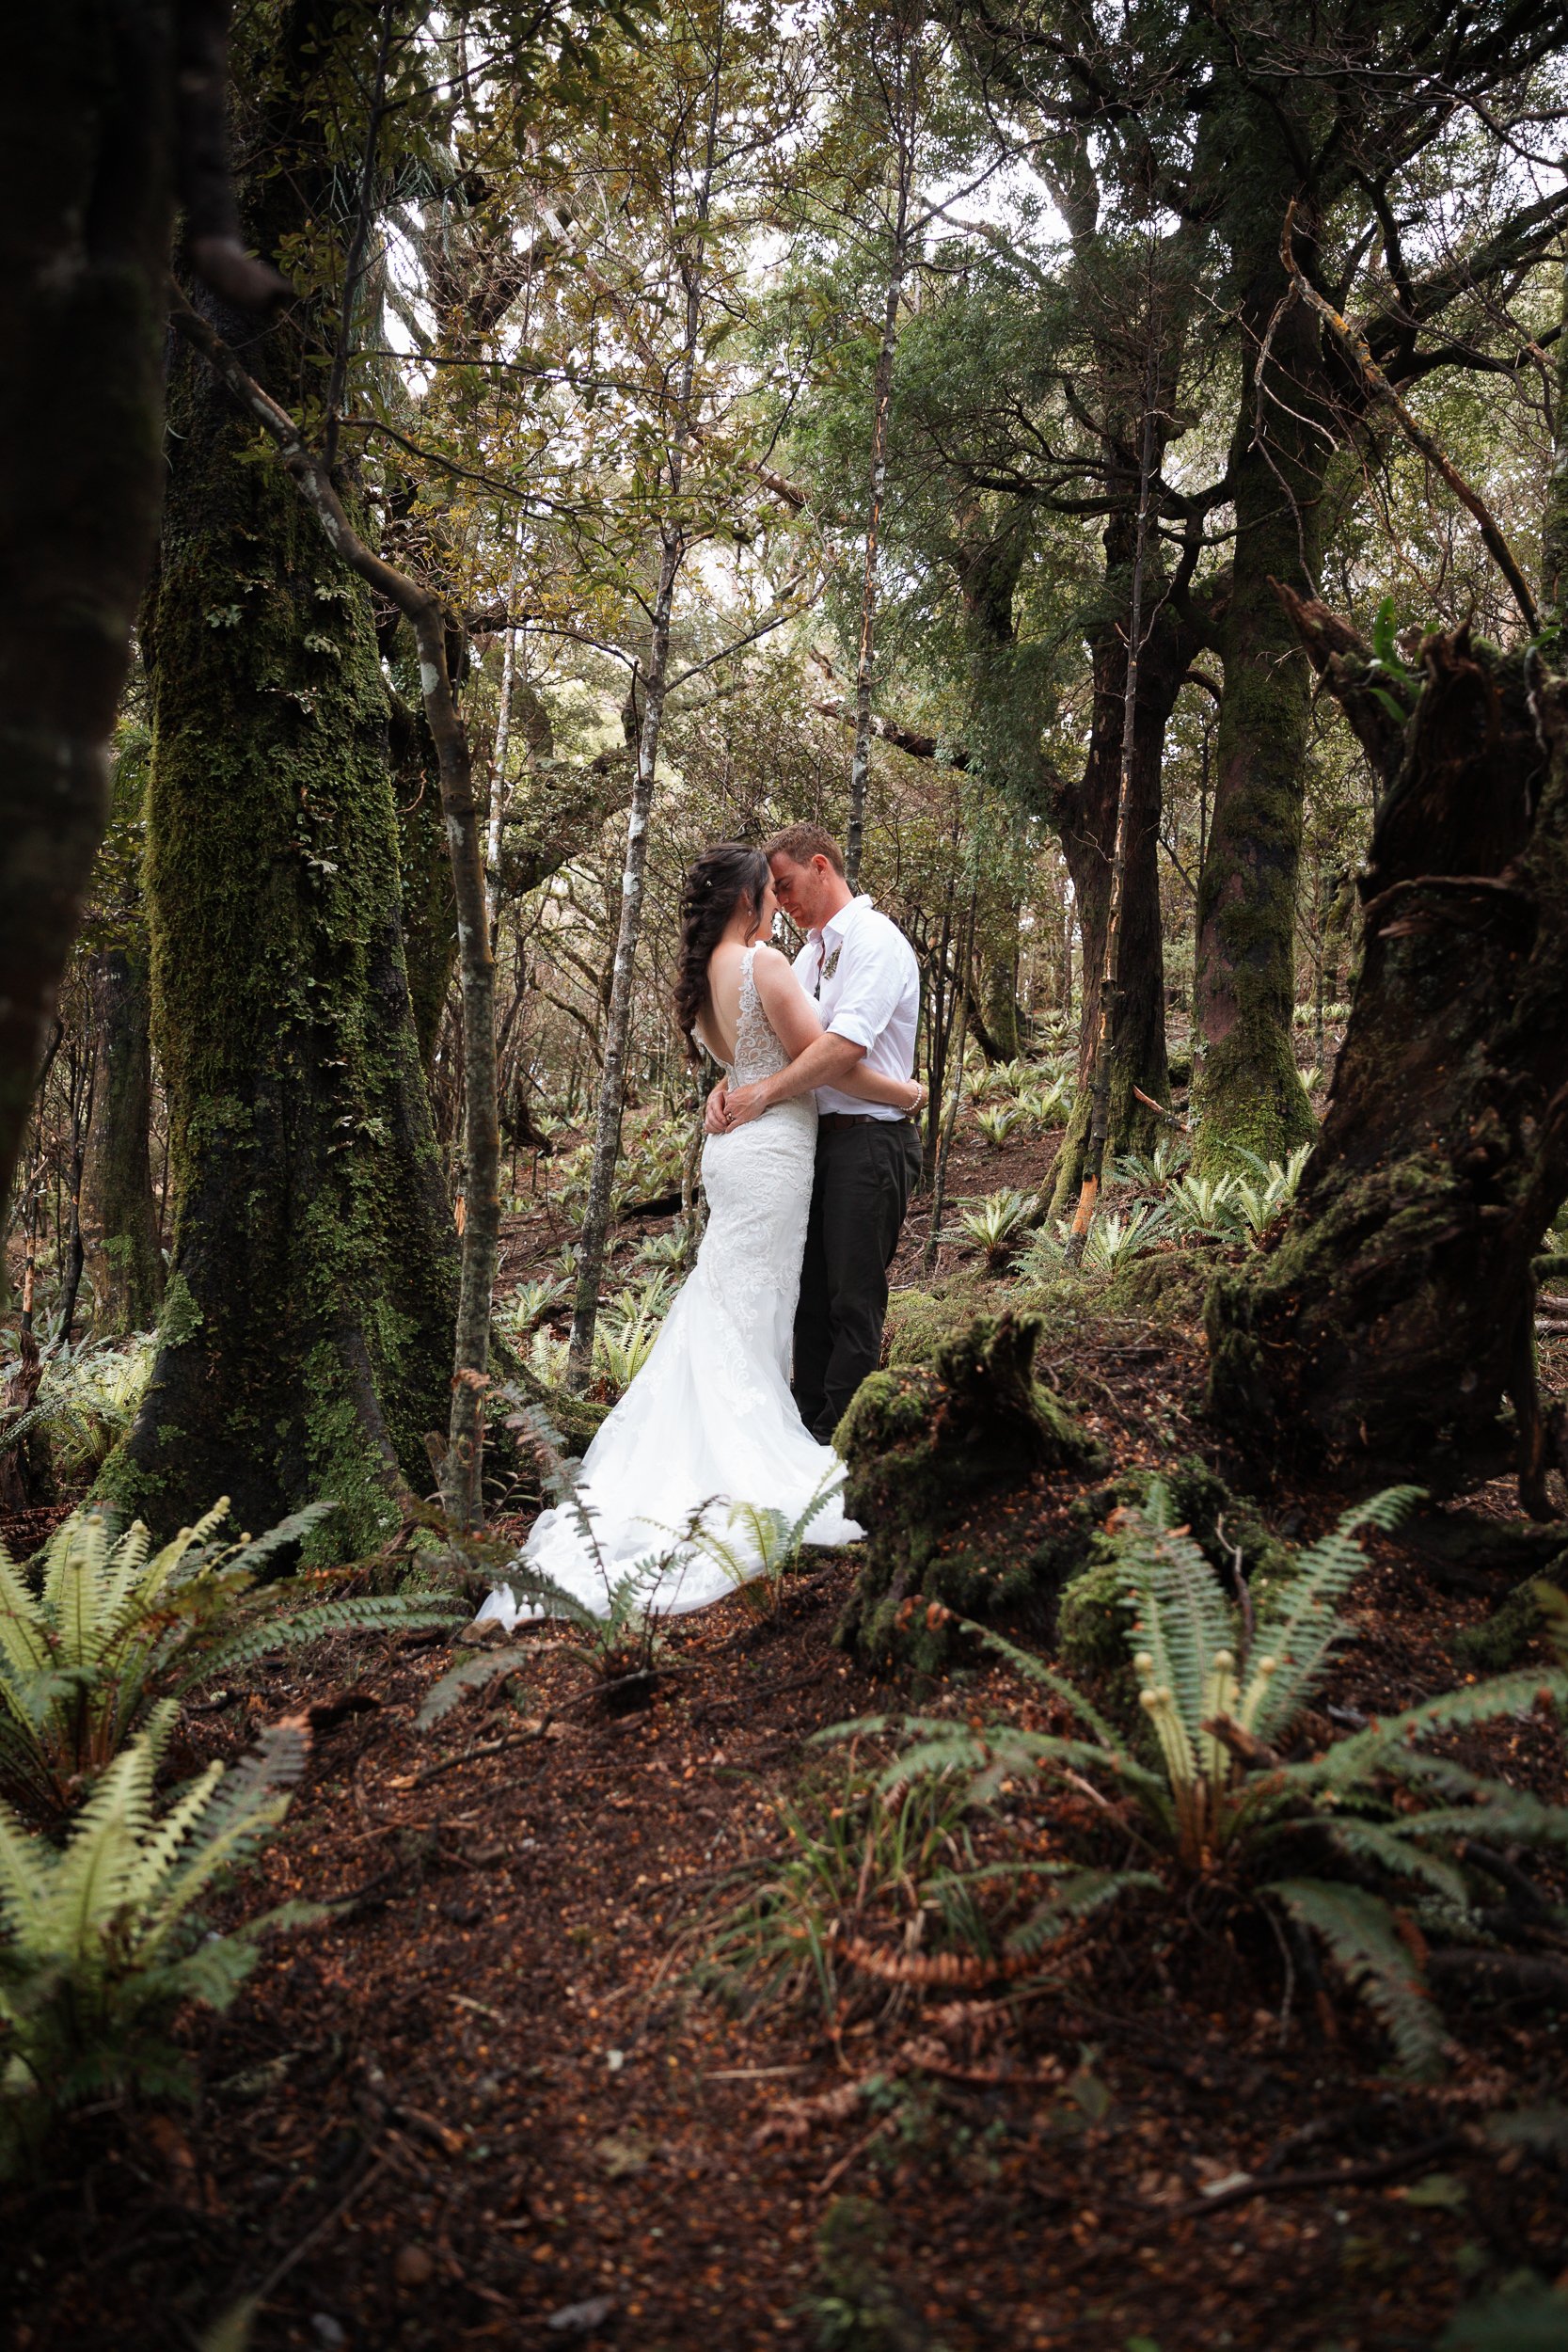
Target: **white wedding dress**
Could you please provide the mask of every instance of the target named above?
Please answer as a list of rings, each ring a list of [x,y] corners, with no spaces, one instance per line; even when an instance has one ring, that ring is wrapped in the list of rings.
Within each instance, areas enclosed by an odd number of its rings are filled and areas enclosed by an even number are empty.
[[[599,1613],[608,1613],[610,1584],[640,1563],[673,1550],[673,1564],[645,1602],[659,1614],[692,1611],[721,1598],[763,1564],[736,1504],[776,1511],[792,1522],[844,1467],[832,1448],[816,1442],[802,1422],[789,1388],[791,1343],[814,1173],[817,1109],[809,1094],[705,1142],[701,1168],[710,1214],[695,1266],[673,1303],[643,1369],[594,1435],[583,1461],[576,1497],[591,1513],[597,1560],[572,1508],[558,1506],[542,1513],[518,1557]],[[736,1087],[774,1074],[789,1061],[758,998],[750,948],[743,956],[734,1063],[724,1067]],[[863,1534],[834,1499],[810,1522],[805,1541],[842,1547]],[[485,1601],[476,1620],[512,1624],[540,1613],[502,1584]],[[731,1568],[697,1542],[677,1542],[700,1509],[702,1529],[721,1537],[733,1556]]]

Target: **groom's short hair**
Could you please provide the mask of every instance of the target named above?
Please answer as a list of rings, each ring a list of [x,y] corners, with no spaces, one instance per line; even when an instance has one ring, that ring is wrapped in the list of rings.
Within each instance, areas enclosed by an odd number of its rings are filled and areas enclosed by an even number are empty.
[[[836,840],[823,826],[809,822],[800,822],[785,827],[773,834],[763,844],[764,853],[769,860],[776,854],[783,854],[799,866],[805,866],[816,855],[822,855],[842,878],[846,871],[843,854]]]

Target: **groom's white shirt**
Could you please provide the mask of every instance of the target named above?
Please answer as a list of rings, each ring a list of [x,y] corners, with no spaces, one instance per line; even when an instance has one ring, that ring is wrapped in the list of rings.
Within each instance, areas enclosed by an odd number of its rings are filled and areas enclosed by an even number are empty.
[[[905,1080],[912,1076],[919,1006],[919,967],[911,947],[894,923],[876,910],[872,898],[862,893],[807,939],[793,966],[807,993],[816,998],[825,1029],[863,1047],[866,1068]],[[904,1116],[892,1105],[869,1103],[825,1086],[815,1090],[818,1111],[893,1120]]]

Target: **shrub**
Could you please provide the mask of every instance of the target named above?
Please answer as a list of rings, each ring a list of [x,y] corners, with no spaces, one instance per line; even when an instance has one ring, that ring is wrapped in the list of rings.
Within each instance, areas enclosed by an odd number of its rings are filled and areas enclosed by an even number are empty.
[[[982,1106],[976,1114],[976,1124],[987,1141],[994,1148],[1002,1146],[1019,1121],[1022,1113],[1017,1104],[998,1104]]]
[[[46,1441],[55,1470],[71,1486],[88,1482],[132,1426],[151,1370],[156,1336],[150,1332],[138,1335],[123,1347],[93,1343],[46,1363],[36,1403],[0,1434],[0,1452],[8,1451],[34,1433]]]

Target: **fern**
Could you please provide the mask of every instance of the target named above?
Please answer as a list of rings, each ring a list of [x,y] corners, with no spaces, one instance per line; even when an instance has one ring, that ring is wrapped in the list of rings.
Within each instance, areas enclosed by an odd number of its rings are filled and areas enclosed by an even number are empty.
[[[1365,1563],[1357,1530],[1396,1526],[1420,1490],[1394,1487],[1342,1516],[1244,1643],[1212,1569],[1185,1529],[1172,1526],[1169,1495],[1155,1483],[1146,1511],[1123,1514],[1116,1534],[1123,1591],[1132,1612],[1127,1637],[1159,1763],[1153,1769],[1134,1756],[1063,1675],[986,1629],[967,1628],[994,1654],[1069,1706],[1086,1736],[1067,1739],[1008,1723],[881,1718],[835,1727],[835,1738],[899,1731],[901,1745],[878,1784],[886,1797],[923,1784],[958,1787],[969,1810],[994,1808],[1010,1788],[1053,1785],[1097,1798],[1106,1816],[1126,1823],[1151,1867],[1134,1874],[1102,1873],[1099,1855],[1085,1856],[1085,1899],[1090,1910],[1127,1884],[1164,1887],[1181,1917],[1223,1885],[1226,1908],[1249,1901],[1287,1912],[1324,1947],[1347,1984],[1384,2026],[1407,2070],[1429,2071],[1443,2042],[1423,1970],[1404,1943],[1398,1903],[1418,1892],[1427,1917],[1462,1941],[1480,1933],[1467,1843],[1568,1845],[1568,1809],[1484,1778],[1422,1744],[1434,1736],[1568,1696],[1568,1674],[1531,1670],[1439,1695],[1336,1743],[1323,1756],[1288,1762],[1277,1752],[1309,1700],[1334,1645],[1349,1629],[1337,1605]],[[1041,1948],[1055,1932],[1055,1895],[1022,1931],[1024,1949]],[[1289,1866],[1305,1842],[1319,1876],[1297,1878]]]
[[[1251,1656],[1257,1661],[1243,1692],[1239,1721],[1262,1740],[1272,1740],[1300,1713],[1319,1680],[1333,1648],[1348,1630],[1338,1613],[1338,1604],[1368,1564],[1354,1534],[1359,1527],[1370,1524],[1388,1533],[1425,1494],[1419,1487],[1395,1486],[1341,1515],[1336,1528],[1302,1555],[1295,1573],[1258,1620]]]
[[[62,1824],[81,1788],[100,1776],[158,1699],[177,1695],[217,1672],[233,1672],[267,1652],[343,1632],[388,1630],[449,1622],[456,1604],[412,1595],[300,1602],[292,1579],[260,1585],[257,1571],[283,1547],[300,1541],[334,1506],[321,1503],[295,1514],[259,1538],[220,1539],[230,1505],[226,1500],[155,1552],[140,1521],[117,1535],[109,1518],[93,1507],[77,1511],[55,1531],[44,1553],[41,1593],[36,1597],[0,1547],[0,1795],[43,1824]],[[327,1580],[309,1578],[312,1592]]]
[[[1146,1870],[1111,1871],[1088,1868],[1064,1874],[1046,1901],[1008,1934],[1005,1947],[1009,1955],[1034,1956],[1085,1919],[1134,1890],[1162,1891],[1164,1883],[1156,1874]]]
[[[723,1536],[704,1526],[696,1536],[699,1548],[715,1560],[746,1600],[753,1614],[764,1617],[777,1610],[787,1570],[798,1561],[811,1527],[843,1490],[844,1473],[829,1473],[819,1484],[800,1512],[791,1520],[780,1510],[742,1502],[732,1505]]]
[[[286,1721],[263,1732],[255,1751],[229,1773],[215,1763],[190,1784],[161,1819],[153,1812],[153,1777],[173,1721],[166,1703],[105,1768],[60,1849],[24,1826],[10,1807],[0,1804],[0,2021],[8,2030],[6,2071],[0,2081],[0,2144],[12,2155],[27,2151],[59,2112],[87,2097],[132,2089],[189,2093],[188,2064],[168,2040],[167,2027],[182,2002],[225,2008],[254,1963],[261,1934],[321,1915],[309,1905],[285,1904],[224,1935],[204,1934],[195,1906],[219,1873],[247,1860],[287,1810],[287,1789],[304,1769],[309,1743],[303,1721]]]
[[[1350,1986],[1364,1998],[1388,2032],[1404,2071],[1417,2077],[1435,2073],[1444,2049],[1441,2025],[1423,1970],[1397,1931],[1388,1906],[1372,1894],[1333,1882],[1293,1880],[1274,1883],[1270,1896],[1317,1936]]]
[[[516,1670],[529,1662],[529,1653],[520,1649],[480,1651],[443,1675],[427,1692],[415,1718],[415,1730],[425,1730],[451,1710],[465,1692]]]

